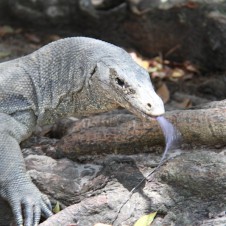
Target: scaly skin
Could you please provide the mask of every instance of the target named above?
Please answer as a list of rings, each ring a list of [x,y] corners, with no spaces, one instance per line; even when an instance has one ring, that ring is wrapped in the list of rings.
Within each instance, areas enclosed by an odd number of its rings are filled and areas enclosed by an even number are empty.
[[[148,73],[134,62],[128,54],[120,48],[102,41],[88,38],[79,37],[77,38],[69,38],[57,41],[50,44],[27,56],[14,60],[0,64],[0,140],[1,144],[0,151],[0,195],[9,202],[12,208],[17,224],[26,226],[37,225],[40,219],[41,212],[48,217],[52,215],[50,202],[46,196],[42,194],[32,182],[26,173],[24,161],[20,150],[19,143],[29,137],[36,125],[43,125],[53,123],[56,119],[67,116],[87,115],[99,112],[103,112],[121,106],[127,109],[140,117],[146,117],[162,115],[164,112],[164,107],[161,100],[154,91]]]

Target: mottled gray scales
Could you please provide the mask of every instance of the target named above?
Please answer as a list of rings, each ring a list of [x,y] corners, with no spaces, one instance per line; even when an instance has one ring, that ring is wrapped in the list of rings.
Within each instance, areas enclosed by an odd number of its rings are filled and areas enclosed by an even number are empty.
[[[127,52],[116,46],[98,40],[87,38],[80,37],[60,40],[52,43],[27,56],[4,63],[0,64],[0,138],[1,145],[0,150],[0,195],[7,200],[12,208],[17,224],[26,226],[37,225],[39,221],[41,212],[47,217],[51,216],[51,207],[48,198],[42,194],[32,182],[26,173],[24,161],[20,150],[19,143],[30,136],[36,125],[42,125],[49,124],[62,117],[69,116],[88,115],[113,109],[119,106],[125,107],[130,111],[142,118],[144,117],[157,116],[164,113],[164,107],[162,102],[155,92],[151,83],[148,73],[134,62]]]

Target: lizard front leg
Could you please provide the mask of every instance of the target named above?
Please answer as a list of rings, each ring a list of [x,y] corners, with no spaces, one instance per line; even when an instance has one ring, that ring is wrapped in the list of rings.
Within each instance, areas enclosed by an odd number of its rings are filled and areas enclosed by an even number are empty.
[[[37,187],[33,184],[30,178],[26,173],[25,163],[20,149],[19,143],[26,137],[27,137],[30,130],[26,124],[27,122],[29,125],[31,114],[27,113],[18,114],[17,117],[12,117],[6,114],[0,113],[0,162],[1,160],[0,169],[0,195],[9,202],[13,212],[16,222],[18,226],[24,225],[27,226],[31,226],[38,225],[42,213],[48,217],[52,215],[51,209],[51,205],[49,199],[39,191]],[[23,122],[18,121],[18,117],[19,118],[23,119]]]

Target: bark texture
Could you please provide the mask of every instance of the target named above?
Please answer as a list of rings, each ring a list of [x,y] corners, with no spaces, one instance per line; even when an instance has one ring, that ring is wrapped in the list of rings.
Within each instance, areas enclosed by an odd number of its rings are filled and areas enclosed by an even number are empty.
[[[55,126],[52,132],[52,136],[63,136],[56,145],[58,156],[65,156],[69,158],[74,159],[81,155],[107,153],[105,154],[116,153],[121,153],[126,154],[139,153],[140,150],[146,151],[150,151],[150,147],[157,145],[164,145],[164,139],[160,128],[156,120],[152,119],[149,121],[142,121],[134,116],[129,114],[113,113],[115,114],[109,114],[99,115],[74,121],[69,120],[62,128],[62,122]],[[180,111],[178,110],[166,112],[165,117],[174,124],[181,134],[182,138],[181,142],[194,145],[219,146],[225,146],[226,128],[226,122],[225,113],[226,115],[225,101],[220,102],[213,102],[202,107],[205,109],[196,109]]]

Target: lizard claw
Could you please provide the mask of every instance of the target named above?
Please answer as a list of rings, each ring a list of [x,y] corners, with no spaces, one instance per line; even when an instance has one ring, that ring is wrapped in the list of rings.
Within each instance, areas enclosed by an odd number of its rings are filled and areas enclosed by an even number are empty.
[[[52,210],[52,206],[50,201],[47,195],[43,194],[42,195],[42,199],[43,201],[47,206],[49,210]]]
[[[41,209],[44,214],[46,217],[47,218],[53,215],[52,210],[51,212],[52,208],[49,208],[48,204],[47,204],[44,202],[42,202],[41,205]]]
[[[34,184],[30,182],[29,184],[20,185],[19,188],[12,187],[8,188],[4,196],[5,199],[7,199],[12,208],[12,209],[16,223],[17,226],[31,226],[38,225],[39,222],[42,214],[47,218],[53,215],[52,210],[51,204],[47,196],[41,193]]]

